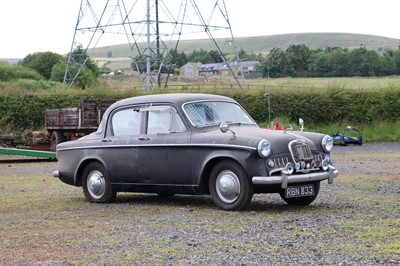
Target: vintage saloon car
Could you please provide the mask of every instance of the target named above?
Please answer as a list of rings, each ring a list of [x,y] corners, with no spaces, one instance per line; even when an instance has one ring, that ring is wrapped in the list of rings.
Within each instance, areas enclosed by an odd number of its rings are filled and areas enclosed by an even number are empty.
[[[144,192],[162,195],[187,194],[210,194],[216,205],[225,210],[241,210],[249,204],[254,193],[279,193],[286,203],[296,205],[309,205],[318,195],[321,181],[327,179],[331,184],[339,172],[332,166],[330,152],[333,146],[333,140],[330,136],[317,133],[298,131],[278,131],[259,128],[257,124],[237,102],[228,97],[206,94],[162,94],[129,98],[116,102],[108,108],[97,131],[78,140],[62,143],[57,146],[58,169],[52,173],[64,183],[76,186],[82,186],[85,197],[92,202],[112,202],[116,197],[117,192]]]

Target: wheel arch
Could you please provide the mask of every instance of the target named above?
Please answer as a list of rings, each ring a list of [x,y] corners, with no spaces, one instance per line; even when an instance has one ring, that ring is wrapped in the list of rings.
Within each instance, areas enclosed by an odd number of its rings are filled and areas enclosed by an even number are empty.
[[[237,163],[237,164],[244,169],[243,165],[240,162],[240,161],[232,157],[228,156],[217,156],[219,157],[210,158],[212,159],[208,160],[204,167],[201,175],[200,186],[200,191],[206,194],[210,194],[209,187],[209,180],[212,169],[220,162],[226,160],[228,160]]]
[[[79,165],[79,166],[77,169],[75,177],[75,182],[76,186],[82,186],[83,173],[86,167],[90,164],[96,162],[101,164],[107,171],[107,169],[104,163],[100,159],[94,158],[90,158],[83,160]]]

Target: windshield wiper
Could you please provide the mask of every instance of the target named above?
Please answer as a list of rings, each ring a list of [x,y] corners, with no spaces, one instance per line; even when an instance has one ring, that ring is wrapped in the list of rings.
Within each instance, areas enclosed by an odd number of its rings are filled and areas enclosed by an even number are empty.
[[[227,123],[229,125],[237,125],[239,126],[243,123],[241,122],[227,121],[224,123]]]
[[[217,125],[221,122],[209,122],[201,124],[201,126],[206,126]]]

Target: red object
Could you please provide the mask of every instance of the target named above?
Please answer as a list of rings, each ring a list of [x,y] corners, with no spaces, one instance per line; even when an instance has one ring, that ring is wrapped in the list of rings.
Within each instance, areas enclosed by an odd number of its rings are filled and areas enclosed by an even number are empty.
[[[273,130],[281,130],[279,121],[277,121],[274,123]]]

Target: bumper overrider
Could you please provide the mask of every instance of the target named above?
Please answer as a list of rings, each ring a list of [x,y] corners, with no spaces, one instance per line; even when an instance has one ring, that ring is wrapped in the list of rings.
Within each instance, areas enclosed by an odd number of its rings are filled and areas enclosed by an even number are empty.
[[[60,177],[60,172],[58,170],[54,170],[52,173],[53,177],[58,178]]]
[[[328,179],[328,183],[332,185],[334,178],[338,176],[338,172],[332,165],[328,165],[327,171],[321,172],[305,173],[299,174],[290,174],[287,168],[283,169],[280,176],[256,176],[252,177],[252,183],[255,185],[264,185],[281,184],[281,189],[286,189],[289,183],[304,183],[309,182],[320,181]]]

